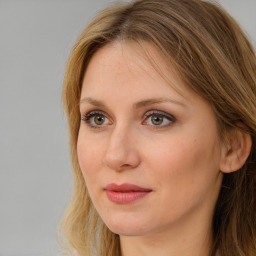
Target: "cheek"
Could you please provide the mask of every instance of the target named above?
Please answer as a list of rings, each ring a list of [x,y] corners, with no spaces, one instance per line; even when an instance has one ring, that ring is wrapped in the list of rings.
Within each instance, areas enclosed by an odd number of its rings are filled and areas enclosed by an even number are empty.
[[[166,140],[155,143],[155,149],[149,146],[145,147],[148,149],[145,155],[147,160],[148,158],[147,165],[153,167],[155,180],[159,180],[159,184],[166,181],[171,182],[176,187],[183,183],[190,185],[203,180],[205,176],[216,175],[218,171],[219,157],[219,149],[214,136],[207,137],[192,135],[188,136],[182,136],[184,137],[174,136]]]
[[[98,144],[92,141],[87,137],[89,136],[83,136],[79,135],[78,139],[77,148],[77,152],[79,164],[84,178],[87,189],[91,198],[94,203],[94,204],[100,201],[100,188],[103,186],[101,178],[103,177],[102,171],[101,173],[102,167],[102,147]]]
[[[94,142],[94,143],[89,140],[91,139],[86,138],[80,134],[79,133],[77,147],[77,152],[79,164],[86,182],[89,180],[91,180],[95,179],[98,173],[97,170],[99,170],[102,162],[102,147],[101,147]]]
[[[184,138],[179,140],[174,140],[163,148],[159,148],[155,154],[151,153],[151,166],[154,166],[152,173],[152,177],[157,190],[161,194],[159,202],[160,205],[166,205],[174,215],[178,213],[182,215],[185,211],[193,209],[198,206],[203,202],[207,204],[215,199],[219,189],[218,155],[213,141],[201,140],[190,138]]]

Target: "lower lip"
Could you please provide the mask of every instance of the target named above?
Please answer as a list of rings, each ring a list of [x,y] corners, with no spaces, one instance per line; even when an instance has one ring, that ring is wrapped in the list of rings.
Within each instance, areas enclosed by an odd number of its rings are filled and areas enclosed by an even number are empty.
[[[128,192],[124,192],[110,191],[106,190],[106,194],[109,200],[115,203],[120,204],[127,204],[135,201],[144,197],[150,193],[150,191],[148,192],[140,191]]]

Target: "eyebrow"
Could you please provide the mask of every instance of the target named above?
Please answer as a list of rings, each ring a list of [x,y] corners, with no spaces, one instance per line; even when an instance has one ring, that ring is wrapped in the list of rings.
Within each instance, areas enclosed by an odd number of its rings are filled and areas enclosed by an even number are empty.
[[[185,107],[186,105],[184,103],[174,100],[167,98],[151,98],[153,99],[149,99],[143,100],[134,104],[134,108],[138,108],[145,107],[151,105],[163,103],[171,103],[179,105]]]
[[[171,103],[179,105],[183,107],[187,107],[186,106],[184,103],[174,100],[167,98],[153,98],[149,99],[143,100],[133,104],[133,108],[137,109],[148,106],[156,104],[165,103]],[[80,100],[80,104],[85,103],[89,103],[97,107],[106,108],[108,107],[104,104],[104,102],[94,99],[93,99],[89,97],[86,97]]]
[[[100,107],[106,107],[106,106],[103,102],[93,99],[89,97],[87,97],[80,100],[80,105],[83,103],[89,103],[95,106]]]

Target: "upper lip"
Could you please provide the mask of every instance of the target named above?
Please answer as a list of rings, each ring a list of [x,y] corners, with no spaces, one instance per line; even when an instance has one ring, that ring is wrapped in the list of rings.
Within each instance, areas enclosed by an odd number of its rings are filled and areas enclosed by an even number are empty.
[[[123,192],[151,192],[152,190],[153,189],[145,188],[141,187],[133,184],[125,183],[118,185],[114,183],[110,183],[112,184],[108,184],[104,189],[108,191]]]

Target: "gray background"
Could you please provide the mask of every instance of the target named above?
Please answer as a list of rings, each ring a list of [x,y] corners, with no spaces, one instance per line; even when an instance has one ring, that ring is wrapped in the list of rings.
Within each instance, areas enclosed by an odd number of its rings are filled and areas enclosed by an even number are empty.
[[[0,256],[56,256],[60,254],[56,236],[56,231],[59,221],[71,195],[72,185],[72,180],[68,149],[67,128],[64,115],[61,108],[61,90],[65,64],[70,50],[77,36],[97,11],[114,1],[103,0],[0,0]],[[256,0],[224,0],[219,1],[241,24],[253,41],[254,48],[256,44]]]

